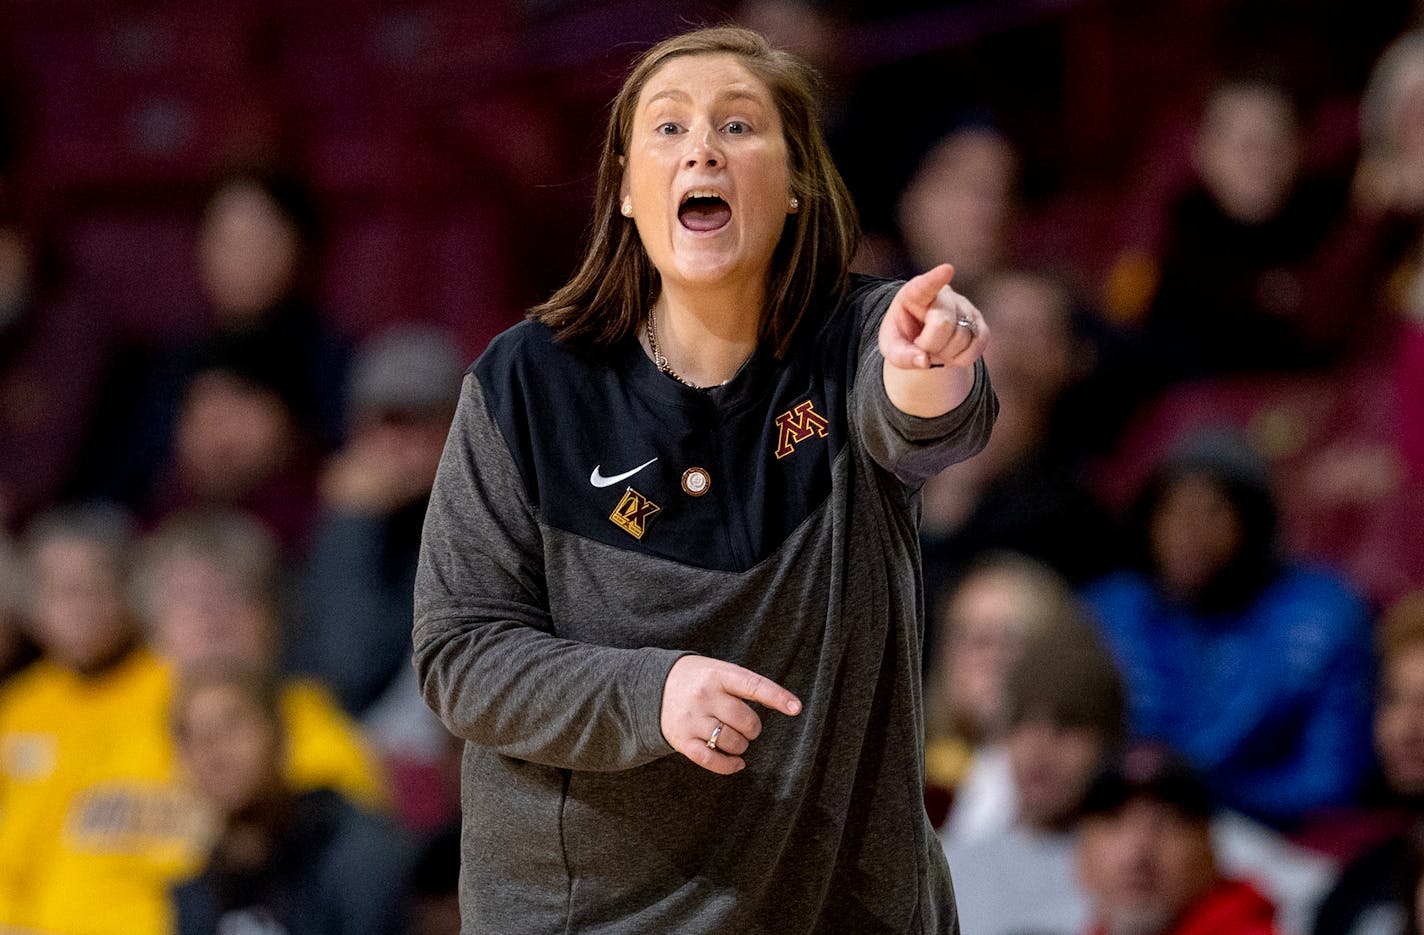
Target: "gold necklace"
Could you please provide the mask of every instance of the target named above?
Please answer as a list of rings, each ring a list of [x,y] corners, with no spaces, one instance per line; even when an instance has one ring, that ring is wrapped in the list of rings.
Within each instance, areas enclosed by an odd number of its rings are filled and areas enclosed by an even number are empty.
[[[655,314],[651,309],[647,317],[645,331],[654,363],[661,372],[671,377],[686,386],[697,388],[670,367],[666,357],[660,351],[656,337]]]
[[[692,383],[672,369],[667,359],[660,351],[656,336],[655,313],[650,309],[646,320],[645,331],[653,361],[660,371],[684,385],[694,389],[709,389],[726,385],[732,378],[713,384],[702,386]]]

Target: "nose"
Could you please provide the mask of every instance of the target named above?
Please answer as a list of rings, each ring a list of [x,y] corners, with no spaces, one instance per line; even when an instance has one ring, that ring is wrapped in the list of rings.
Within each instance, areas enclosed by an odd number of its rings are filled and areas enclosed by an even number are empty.
[[[686,157],[685,163],[687,168],[694,168],[699,165],[703,165],[709,168],[715,168],[723,164],[723,156],[720,150],[720,141],[714,129],[710,127],[689,134],[691,145]]]

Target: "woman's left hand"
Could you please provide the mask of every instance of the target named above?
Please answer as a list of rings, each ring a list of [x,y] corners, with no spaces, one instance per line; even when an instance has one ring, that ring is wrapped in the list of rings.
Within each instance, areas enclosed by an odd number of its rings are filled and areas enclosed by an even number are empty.
[[[925,370],[940,366],[969,367],[981,356],[988,339],[988,327],[978,309],[949,285],[954,273],[951,264],[942,264],[907,281],[894,296],[883,320],[878,337],[880,352],[889,366],[904,370]]]

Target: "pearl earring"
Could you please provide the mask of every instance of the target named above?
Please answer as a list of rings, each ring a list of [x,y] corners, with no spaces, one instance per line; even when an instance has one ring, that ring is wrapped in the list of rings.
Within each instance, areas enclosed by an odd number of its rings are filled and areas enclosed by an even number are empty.
[[[789,203],[790,211],[795,212],[799,210],[799,198],[792,196]]]
[[[633,210],[631,200],[626,200],[622,202],[621,209],[621,213],[626,217],[632,217]]]

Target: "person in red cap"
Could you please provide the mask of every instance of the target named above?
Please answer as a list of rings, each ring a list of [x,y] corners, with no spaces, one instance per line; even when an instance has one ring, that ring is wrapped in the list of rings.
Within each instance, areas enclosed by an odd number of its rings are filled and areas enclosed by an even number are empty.
[[[1214,805],[1203,781],[1179,756],[1163,746],[1135,745],[1109,763],[1091,785],[1081,808],[1077,870],[1093,905],[1092,935],[1277,935],[1274,906],[1249,884],[1222,876],[1218,868],[1208,825]]]

